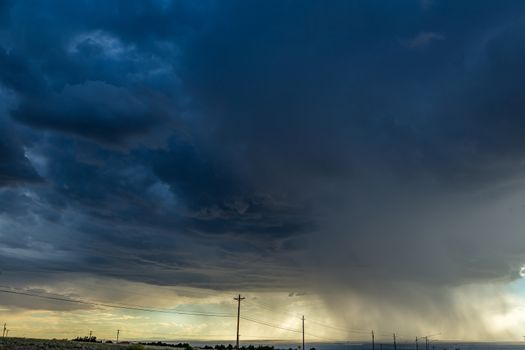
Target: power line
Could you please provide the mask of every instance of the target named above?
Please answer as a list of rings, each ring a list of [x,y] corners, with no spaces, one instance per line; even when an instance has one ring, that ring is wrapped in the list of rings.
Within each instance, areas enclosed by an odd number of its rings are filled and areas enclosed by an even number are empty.
[[[369,334],[368,330],[352,328],[346,328],[338,327],[326,324],[319,321],[308,319],[309,322],[328,328],[347,334],[349,333],[362,334]],[[252,299],[246,299],[250,302],[259,308],[274,312],[276,312],[275,308],[267,304],[263,303],[258,300],[256,301]],[[302,317],[295,313],[287,311],[282,311],[281,309],[280,313],[290,315],[301,321]]]
[[[232,314],[215,312],[197,312],[155,308],[151,307],[110,303],[89,301],[75,299],[56,296],[42,295],[29,292],[3,289],[0,288],[0,293],[11,294],[63,302],[73,303],[98,307],[104,307],[127,310],[136,311],[158,313],[181,315],[212,317],[232,318],[236,316]],[[324,337],[314,334],[304,332],[304,315],[303,318],[303,330],[286,327],[267,321],[240,315],[240,301],[246,298],[239,296],[233,299],[238,301],[237,327],[239,327],[239,320],[241,319],[273,328],[290,332],[306,335],[320,339],[337,342],[342,341]],[[309,322],[338,331],[348,333],[369,334],[368,331],[357,329],[337,327],[313,320],[309,320]],[[422,338],[428,338],[439,334],[433,334]],[[6,336],[6,328],[4,324],[4,336]],[[428,339],[426,348],[428,349]],[[286,312],[288,315],[293,313]],[[237,340],[238,338],[238,330],[237,332]]]
[[[397,334],[393,333],[393,340],[394,350],[397,350],[396,335]]]
[[[237,320],[237,324],[236,343],[236,349],[239,350],[239,335],[240,317],[240,309],[241,301],[247,298],[243,297],[241,297],[241,294],[239,294],[238,297],[233,298],[238,302]]]
[[[27,292],[0,289],[0,293],[5,293],[26,296],[50,300],[81,304],[86,305],[102,307],[108,307],[112,308],[136,311],[152,312],[172,314],[198,316],[221,317],[236,317],[230,314],[208,313],[192,312],[170,310],[162,310],[143,307],[125,306],[116,305],[105,303],[91,302],[80,300],[49,296],[45,296]],[[298,333],[302,333],[301,330],[284,327],[265,321],[239,315],[239,318],[255,323],[282,330]],[[312,334],[307,334],[320,339],[329,339]]]
[[[263,325],[274,328],[297,333],[302,333],[302,331],[298,329],[295,329],[279,326],[266,321],[259,320],[244,316],[241,316],[241,319],[249,321],[255,323]]]
[[[275,307],[273,307],[267,304],[261,302],[257,300],[249,299],[247,300],[258,307],[269,311],[276,312]],[[301,318],[302,317],[292,312],[286,311],[281,311],[283,310],[279,311],[281,313],[290,315],[300,320]]]
[[[177,310],[167,309],[163,309],[152,307],[123,303],[111,303],[112,307],[118,307],[122,306],[126,308],[151,309],[166,311],[175,311]],[[54,295],[58,299],[63,299],[65,298],[61,295],[56,293],[52,293],[46,292],[48,294],[51,294],[52,298]],[[90,303],[91,302],[85,300],[79,299],[69,299],[66,301],[72,301],[74,300],[80,302]],[[4,288],[13,289],[17,289],[19,288],[14,288],[9,286],[1,285],[0,284],[0,289]],[[229,315],[231,314],[221,313],[213,313],[216,314],[225,315]],[[106,302],[101,301],[95,303],[99,304],[103,304]],[[187,312],[185,311],[180,310],[176,312],[182,312],[180,313]],[[38,297],[45,297],[38,293]],[[31,293],[27,292],[26,293],[30,294],[34,294],[36,293]],[[44,296],[46,297],[46,298],[50,296],[48,295]],[[192,312],[195,313],[201,313],[199,312]]]
[[[118,306],[132,307],[137,308],[152,309],[156,309],[158,310],[159,308],[152,307],[140,305],[123,303],[111,303],[111,305]],[[63,298],[67,297],[67,295],[65,296],[61,294],[46,291],[45,293],[49,295],[45,295],[46,297],[50,295],[55,296],[60,299],[60,298],[64,299]],[[0,285],[0,289],[7,289],[5,288],[12,290],[22,290],[22,288],[12,287],[8,286]],[[146,294],[140,293],[132,293],[134,294],[146,296]],[[80,299],[75,299],[73,300],[89,302],[88,301]],[[113,290],[117,290],[119,289],[113,288],[107,288],[106,286],[106,289]],[[105,303],[104,301],[100,301],[97,303]],[[37,294],[40,296],[43,294]],[[36,293],[31,293],[34,294]]]
[[[302,350],[305,350],[305,330],[304,323],[305,319],[303,314],[302,319]]]
[[[328,338],[321,336],[305,332],[305,335],[327,341],[335,343],[343,343],[346,341],[344,340],[330,338]]]
[[[349,333],[367,334],[371,331],[368,330],[352,328],[348,328],[338,327],[322,323],[318,321],[312,320],[309,319],[309,322],[328,328],[342,332]]]
[[[44,299],[74,303],[93,306],[104,307],[136,311],[153,312],[170,314],[185,315],[195,316],[218,317],[235,317],[231,314],[219,313],[192,312],[188,311],[165,310],[143,307],[127,306],[123,306],[105,303],[84,301],[80,300],[63,298],[59,297],[45,296],[27,292],[15,291],[10,290],[0,289],[0,293],[5,293],[39,298]]]
[[[319,321],[313,320],[309,318],[308,321],[315,324],[342,332],[349,333],[368,334],[369,330],[360,329],[352,328],[346,328],[338,327],[326,324]],[[246,299],[250,302],[256,306],[269,311],[276,312],[275,308],[269,305],[259,301],[260,300]],[[282,311],[281,309],[280,314],[287,314],[292,316],[300,320],[303,318],[295,313],[287,311]]]
[[[160,290],[176,294],[179,297],[189,295],[195,296],[200,293],[199,297],[202,295],[208,295],[212,296],[223,295],[228,293],[228,291],[214,291],[210,290],[198,289],[191,287],[176,287],[178,286],[171,287],[159,286]],[[109,290],[118,291],[119,293],[124,292],[127,294],[131,294],[141,296],[150,297],[152,294],[145,293],[141,293],[134,290],[130,290],[128,286],[121,287],[115,286],[110,286],[104,285],[104,290]],[[0,288],[9,289],[23,289],[15,287],[6,285],[0,285]],[[47,292],[47,293],[59,295],[59,294]]]
[[[242,319],[255,323],[263,325],[277,329],[283,330],[300,334],[304,333],[302,329],[295,329],[281,326],[265,321],[252,318],[244,316],[241,316],[241,320]],[[328,338],[317,335],[310,333],[306,332],[303,334],[320,339],[336,342],[340,342],[342,340],[331,339],[333,338]]]

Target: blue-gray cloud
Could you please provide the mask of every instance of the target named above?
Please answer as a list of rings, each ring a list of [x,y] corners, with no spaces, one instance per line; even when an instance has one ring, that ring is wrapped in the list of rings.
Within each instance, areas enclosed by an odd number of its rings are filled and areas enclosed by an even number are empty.
[[[520,180],[523,169],[523,61],[525,57],[521,3],[512,2],[479,2],[472,4],[443,1],[422,9],[420,2],[267,2],[142,2],[138,1],[58,2],[53,8],[45,1],[16,1],[0,7],[0,85],[14,97],[5,114],[6,135],[0,142],[0,197],[3,213],[0,261],[11,270],[31,270],[37,260],[41,269],[88,272],[162,284],[184,284],[226,289],[241,281],[243,287],[287,288],[292,283],[308,283],[294,277],[298,267],[306,271],[343,266],[348,279],[405,280],[427,283],[433,278],[444,284],[512,278],[525,253],[511,249],[523,241],[508,227],[505,243],[497,245],[479,225],[463,227],[453,210],[470,215],[485,210],[494,199],[508,194],[509,182]],[[454,243],[484,242],[499,251],[491,258],[481,243],[477,252],[448,249]],[[384,241],[395,246],[404,258],[397,260],[385,251],[377,261],[367,260]],[[434,259],[414,264],[427,253],[410,254],[439,241]],[[440,221],[445,232],[426,229],[414,216]],[[60,259],[49,259],[45,252],[55,248]],[[442,201],[460,198],[445,211]],[[396,271],[384,272],[386,264]],[[423,278],[418,267],[429,273]],[[17,239],[8,236],[20,232]]]

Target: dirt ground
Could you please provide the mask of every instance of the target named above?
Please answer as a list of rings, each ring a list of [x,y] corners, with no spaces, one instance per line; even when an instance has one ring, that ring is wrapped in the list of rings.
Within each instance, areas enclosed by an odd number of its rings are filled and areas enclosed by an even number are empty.
[[[65,340],[48,340],[40,339],[18,338],[5,338],[0,340],[0,350],[47,350],[51,349],[56,350],[67,350],[71,349],[80,350],[143,350],[144,346],[137,344],[113,344],[91,343],[78,342]]]

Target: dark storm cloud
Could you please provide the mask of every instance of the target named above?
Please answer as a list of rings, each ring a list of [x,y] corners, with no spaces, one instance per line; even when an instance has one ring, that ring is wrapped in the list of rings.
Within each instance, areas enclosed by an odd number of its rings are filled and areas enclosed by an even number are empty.
[[[13,130],[8,127],[6,122],[0,120],[0,186],[13,185],[39,182],[42,180],[34,169],[25,155],[21,143],[11,134]]]
[[[132,1],[60,2],[51,8],[45,1],[18,2],[2,7],[0,38],[0,84],[15,98],[4,119],[12,131],[0,142],[2,190],[1,253],[2,265],[14,271],[31,271],[37,262],[40,269],[90,273],[160,284],[183,284],[216,288],[288,288],[317,282],[365,293],[379,285],[383,291],[398,283],[461,285],[468,282],[512,280],[525,260],[519,228],[521,179],[523,171],[523,92],[525,48],[521,2],[436,2],[424,7],[420,2],[229,2],[138,2]],[[299,270],[314,273],[308,280],[297,277]],[[35,187],[29,184],[38,179],[44,183]]]
[[[10,185],[19,185],[25,183],[34,183],[41,182],[42,180],[30,163],[24,151],[24,143],[17,133],[17,129],[8,118],[14,101],[14,96],[5,89],[0,88],[0,187]]]
[[[124,88],[114,86],[101,82],[86,82],[82,85],[66,86],[60,94],[56,94],[38,99],[25,100],[22,104],[13,114],[14,118],[37,128],[45,128],[68,132],[110,143],[121,143],[127,136],[146,133],[156,124],[168,119],[169,111],[169,105],[165,99],[145,92],[141,93],[134,93]]]
[[[496,27],[503,25],[497,20],[506,11],[503,7],[481,4],[475,14],[470,13],[470,6],[457,5],[458,18],[446,19],[439,17],[439,11],[447,11],[448,2],[436,7],[431,14],[422,12],[416,4],[372,4],[360,7],[352,3],[339,3],[328,7],[313,3],[305,3],[298,7],[268,3],[256,7],[248,5],[225,9],[216,19],[217,23],[214,33],[197,42],[194,55],[190,57],[187,71],[189,84],[206,103],[209,113],[219,116],[204,122],[216,123],[215,144],[225,143],[246,157],[245,161],[256,158],[255,166],[280,172],[292,171],[300,179],[310,176],[348,176],[362,171],[363,163],[376,162],[386,164],[395,175],[405,176],[426,171],[443,182],[470,182],[484,175],[485,159],[499,150],[490,144],[494,138],[506,144],[506,125],[515,125],[512,120],[520,111],[503,101],[521,90],[513,85],[519,82],[491,81],[502,74],[514,75],[521,70],[517,67],[509,71],[507,62],[496,62],[491,57],[491,42],[478,53],[487,60],[486,65],[470,70],[464,57],[471,43],[468,37],[477,34],[476,41],[490,35],[489,23]],[[428,44],[427,50],[414,52],[399,44],[399,38],[421,35],[422,26],[451,35],[449,39]],[[518,42],[502,58],[515,60],[520,51]],[[498,117],[481,116],[489,110],[498,110]],[[225,21],[229,14],[242,19],[237,22]],[[464,181],[455,177],[458,172],[468,172]],[[470,28],[459,27],[465,19],[474,25]],[[509,144],[501,150],[503,154],[514,148]],[[492,109],[484,108],[492,100],[497,104]],[[522,32],[510,29],[512,33]]]

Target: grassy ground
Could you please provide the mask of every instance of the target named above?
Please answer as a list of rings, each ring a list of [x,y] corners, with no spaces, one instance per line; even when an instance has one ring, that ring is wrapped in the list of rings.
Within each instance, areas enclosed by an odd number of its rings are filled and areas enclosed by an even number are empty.
[[[0,340],[0,350],[67,350],[71,349],[78,350],[141,350],[145,348],[137,344],[112,344],[90,343],[78,342],[63,340],[48,340],[40,339],[18,338],[4,338]]]

